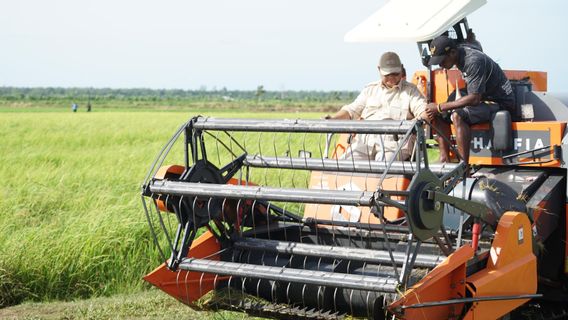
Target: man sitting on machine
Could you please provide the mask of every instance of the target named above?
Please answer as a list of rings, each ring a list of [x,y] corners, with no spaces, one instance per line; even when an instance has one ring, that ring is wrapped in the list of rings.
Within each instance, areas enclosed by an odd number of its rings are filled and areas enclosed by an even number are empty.
[[[333,116],[327,115],[325,119],[403,120],[427,117],[425,99],[415,85],[403,79],[403,66],[398,55],[393,52],[386,52],[381,56],[378,67],[381,77],[381,81],[376,81],[367,85],[352,103],[344,106]],[[397,138],[392,135],[357,135],[344,156],[345,159],[352,158],[356,160],[390,161],[393,157],[398,146]],[[401,150],[401,161],[410,158],[413,143],[408,142]]]
[[[500,110],[510,110],[514,105],[514,96],[511,84],[498,64],[481,51],[466,45],[458,46],[454,40],[446,36],[442,35],[432,41],[430,47],[431,56],[428,65],[439,65],[443,68],[449,69],[455,66],[461,71],[467,86],[467,95],[453,101],[438,104],[434,103],[427,104],[426,111],[430,117],[435,119],[434,124],[439,131],[438,141],[440,148],[440,162],[450,162],[449,153],[450,122],[455,125],[457,146],[460,157],[469,164],[469,156],[471,135],[470,126],[478,123],[489,122],[492,118],[493,114]]]

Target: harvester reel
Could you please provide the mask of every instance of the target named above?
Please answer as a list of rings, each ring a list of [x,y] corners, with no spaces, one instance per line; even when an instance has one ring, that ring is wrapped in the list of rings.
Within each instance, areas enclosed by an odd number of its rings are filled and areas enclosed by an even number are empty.
[[[432,192],[445,193],[459,179],[462,164],[429,164],[421,122],[387,120],[363,121],[220,119],[198,117],[192,120],[177,132],[153,166],[144,185],[144,196],[166,202],[166,206],[145,206],[150,226],[164,236],[155,243],[167,243],[171,253],[167,267],[176,273],[171,290],[185,303],[192,304],[210,290],[226,290],[241,293],[242,299],[224,304],[222,308],[239,310],[271,317],[329,319],[350,315],[380,318],[385,316],[385,306],[396,300],[401,288],[410,288],[449,254],[438,242],[444,210],[443,203],[431,197]],[[406,160],[396,156],[388,161],[373,161],[327,157],[327,153],[314,151],[312,157],[296,150],[318,150],[317,142],[329,134],[399,135],[399,146],[395,154],[401,154],[402,146],[414,144],[414,158]],[[164,161],[175,140],[184,136],[185,166],[177,166],[178,175],[159,178],[154,174]],[[357,219],[339,219],[334,210],[339,207],[353,207],[358,209]],[[196,241],[198,229],[206,226],[210,229]],[[171,210],[176,214],[178,225],[171,223]],[[355,183],[353,188],[340,188],[347,183]],[[395,225],[391,221],[405,221],[409,224]],[[227,155],[233,159],[230,163],[223,162]],[[252,135],[258,144],[248,141]],[[272,148],[264,145],[273,140]],[[381,214],[373,216],[373,209]],[[207,154],[218,155],[208,159]]]
[[[442,224],[444,208],[443,202],[435,202],[427,198],[427,191],[438,191],[443,189],[443,183],[429,170],[422,169],[414,176],[410,184],[408,189],[413,191],[409,193],[406,203],[408,209],[407,214],[407,219],[410,225],[413,234],[421,241],[425,241],[431,238],[437,234]]]

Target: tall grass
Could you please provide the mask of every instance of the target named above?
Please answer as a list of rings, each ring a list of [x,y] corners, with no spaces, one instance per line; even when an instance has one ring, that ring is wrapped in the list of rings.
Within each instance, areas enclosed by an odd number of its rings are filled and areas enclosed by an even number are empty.
[[[11,112],[5,109],[0,116],[0,307],[19,303],[27,300],[40,301],[57,299],[61,300],[137,292],[145,287],[141,277],[160,263],[160,257],[147,224],[140,200],[140,184],[157,153],[180,125],[197,114],[219,117],[272,118],[318,118],[322,113],[262,113],[228,111],[218,112],[180,111],[110,112],[77,112],[54,110],[47,112]],[[252,154],[269,152],[276,156],[287,154],[297,157],[300,150],[309,150],[317,157],[321,156],[321,147],[326,135],[315,134],[310,136],[300,134],[291,139],[289,134],[269,134],[235,133],[234,138],[246,143],[245,148]],[[309,174],[281,169],[278,175],[269,175],[264,168],[251,172],[251,180],[265,185],[303,188],[308,186]],[[234,157],[218,146],[215,136],[207,136],[209,159],[220,168]],[[285,209],[302,211],[299,204],[286,204]],[[235,147],[235,157],[242,153]],[[179,151],[173,158],[182,159]]]
[[[0,307],[28,300],[69,299],[139,291],[145,286],[140,278],[158,264],[159,258],[142,211],[139,195],[140,183],[156,154],[175,130],[194,113],[188,112],[99,112],[85,113],[57,112],[38,113],[3,112],[0,117],[0,281]],[[314,118],[320,114],[291,114],[273,113],[266,114],[234,112],[223,112],[222,117]]]

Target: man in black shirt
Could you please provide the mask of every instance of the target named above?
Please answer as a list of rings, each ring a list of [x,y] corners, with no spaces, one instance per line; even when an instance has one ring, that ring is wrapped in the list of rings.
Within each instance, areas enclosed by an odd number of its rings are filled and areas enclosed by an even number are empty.
[[[514,102],[514,98],[511,84],[498,64],[482,52],[469,46],[458,46],[454,40],[446,36],[440,36],[432,41],[430,48],[431,56],[428,65],[439,65],[443,68],[449,69],[455,66],[460,70],[467,85],[467,94],[456,100],[438,104],[434,103],[427,104],[426,111],[431,118],[435,118],[435,124],[440,131],[440,135],[444,136],[449,140],[450,132],[449,122],[445,120],[444,114],[450,113],[450,119],[456,129],[456,139],[458,150],[462,159],[468,164],[471,137],[470,125],[491,121],[492,114],[501,109],[512,109]],[[443,137],[439,137],[438,141],[440,148],[440,162],[449,162],[449,144]]]

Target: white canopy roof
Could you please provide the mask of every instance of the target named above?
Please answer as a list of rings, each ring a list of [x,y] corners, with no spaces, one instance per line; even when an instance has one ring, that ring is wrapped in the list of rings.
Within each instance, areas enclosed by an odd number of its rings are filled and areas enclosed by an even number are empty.
[[[416,42],[429,40],[434,38],[447,30],[462,19],[485,4],[488,0],[390,0],[380,9],[345,35],[344,40],[348,42],[374,42],[397,41],[409,41]]]

